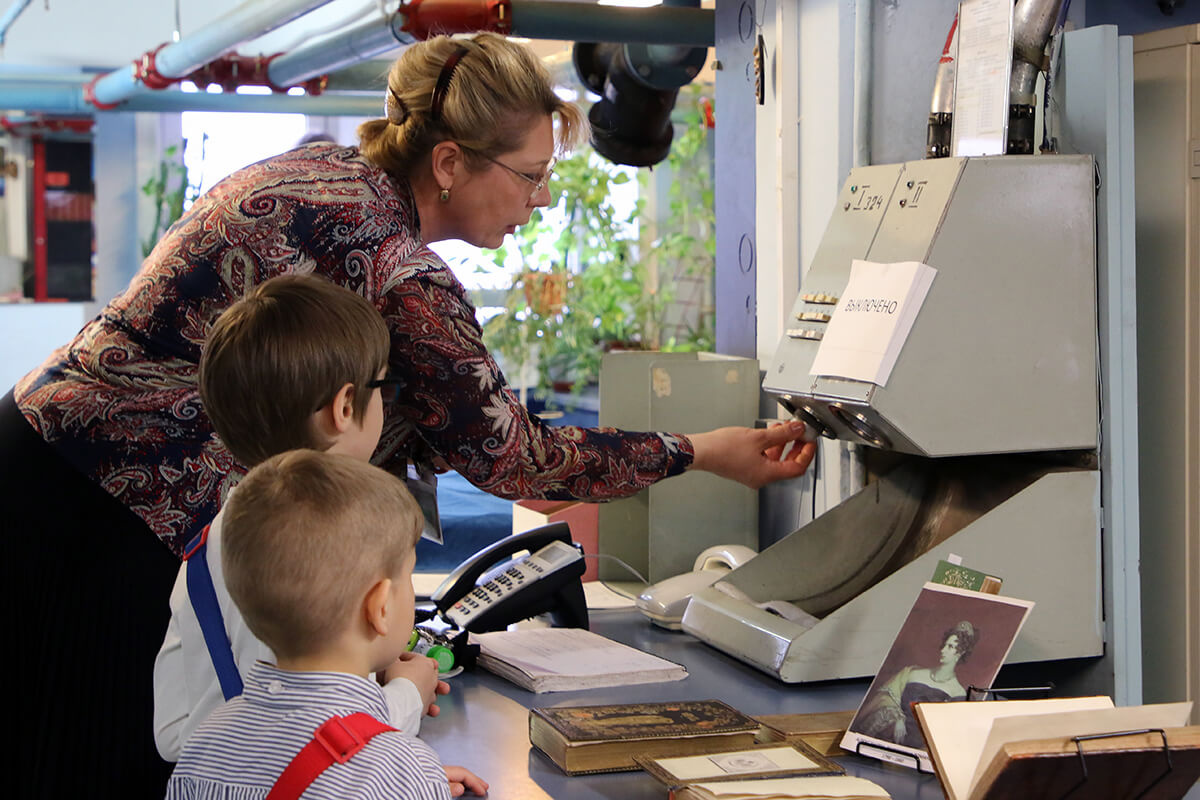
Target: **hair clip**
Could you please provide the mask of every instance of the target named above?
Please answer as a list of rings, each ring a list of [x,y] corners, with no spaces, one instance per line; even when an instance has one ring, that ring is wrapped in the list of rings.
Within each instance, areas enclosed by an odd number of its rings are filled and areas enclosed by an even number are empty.
[[[440,122],[444,105],[453,73],[460,60],[468,52],[467,48],[460,45],[446,60],[438,77],[431,99],[431,117],[434,122]]]
[[[401,125],[408,119],[410,112],[404,100],[393,90],[389,87],[387,95],[385,97],[385,115],[390,123],[396,125]]]

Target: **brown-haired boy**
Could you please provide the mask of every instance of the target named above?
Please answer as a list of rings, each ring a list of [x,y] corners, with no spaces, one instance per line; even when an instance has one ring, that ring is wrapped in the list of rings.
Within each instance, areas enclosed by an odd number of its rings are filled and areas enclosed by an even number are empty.
[[[347,454],[366,462],[378,444],[383,418],[381,386],[389,347],[388,329],[379,313],[368,301],[348,290],[313,276],[287,274],[262,283],[218,317],[206,341],[200,364],[200,396],[219,436],[234,456],[250,467],[286,450],[309,448]],[[154,668],[155,742],[164,759],[175,760],[188,736],[210,712],[240,691],[242,678],[258,659],[273,661],[275,654],[247,626],[225,587],[221,565],[223,511],[190,548],[170,598],[172,616]],[[409,655],[384,671],[392,725],[416,735],[423,713],[436,714],[435,695],[449,690],[430,659]]]
[[[393,664],[406,650],[413,623],[414,597],[411,579],[423,515],[401,480],[354,457],[302,449],[274,457],[252,469],[225,506],[223,562],[228,588],[251,630],[275,652],[277,665],[259,661],[247,673],[245,691],[212,713],[186,742],[167,789],[167,799],[226,797],[233,787],[245,797],[264,797],[278,783],[284,785],[299,772],[307,774],[304,784],[291,784],[291,795],[309,798],[385,797],[403,800],[487,792],[488,784],[462,767],[443,767],[432,749],[416,738],[383,725],[389,710],[381,688],[368,674]]]

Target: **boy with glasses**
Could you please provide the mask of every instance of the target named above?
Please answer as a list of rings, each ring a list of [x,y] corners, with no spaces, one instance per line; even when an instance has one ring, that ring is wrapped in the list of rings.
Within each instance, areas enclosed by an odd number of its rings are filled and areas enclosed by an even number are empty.
[[[283,452],[303,448],[345,454],[366,462],[377,447],[383,422],[383,392],[393,393],[397,387],[383,378],[390,343],[386,325],[375,307],[353,292],[311,275],[284,275],[262,283],[218,318],[206,340],[199,368],[200,393],[207,412],[227,449],[244,464],[251,467]],[[154,666],[154,729],[156,745],[164,760],[175,761],[189,735],[221,703],[241,693],[243,678],[258,659],[274,663],[274,653],[247,625],[225,586],[221,561],[223,510],[189,546],[170,598],[171,618]],[[438,679],[437,663],[425,657],[407,654],[382,672],[391,725],[415,736],[423,714],[437,715],[436,695],[448,692],[448,685]],[[226,473],[236,465],[224,464]]]

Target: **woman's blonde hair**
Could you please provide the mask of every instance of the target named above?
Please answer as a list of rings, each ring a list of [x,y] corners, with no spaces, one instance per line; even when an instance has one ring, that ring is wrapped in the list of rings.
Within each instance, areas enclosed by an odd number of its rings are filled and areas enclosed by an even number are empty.
[[[486,31],[466,40],[440,36],[409,46],[389,69],[385,118],[368,121],[359,126],[360,150],[372,162],[396,178],[404,178],[440,141],[452,140],[467,148],[468,161],[479,167],[480,156],[496,157],[519,149],[533,121],[542,116],[557,116],[556,149],[560,155],[576,145],[588,124],[579,108],[557,97],[545,66],[527,47]],[[433,108],[435,94],[441,94],[438,110]],[[438,91],[439,77],[445,85]]]
[[[231,495],[222,514],[222,560],[227,588],[251,631],[283,659],[313,654],[337,639],[352,619],[357,606],[374,583],[385,578],[396,579],[419,538],[423,520],[420,508],[399,477],[347,455],[298,449],[272,457],[252,469]]]

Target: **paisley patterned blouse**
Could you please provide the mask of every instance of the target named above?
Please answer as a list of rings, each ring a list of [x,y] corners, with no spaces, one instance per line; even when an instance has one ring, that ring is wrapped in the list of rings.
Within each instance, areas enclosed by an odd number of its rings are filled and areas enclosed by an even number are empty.
[[[389,370],[404,381],[398,402],[388,412],[375,463],[396,468],[406,457],[426,462],[436,453],[476,486],[500,497],[599,500],[626,496],[687,468],[693,457],[692,444],[682,435],[546,426],[521,407],[487,349],[464,288],[441,259],[422,243],[412,191],[370,164],[355,148],[312,143],[235,172],[207,193],[163,236],[125,292],[108,304],[75,338],[17,384],[15,398],[26,419],[64,458],[134,512],[176,553],[214,516],[225,493],[243,471],[212,430],[198,397],[197,372],[202,342],[215,317],[254,286],[275,275],[292,272],[317,273],[370,299],[385,317],[392,337]]]

